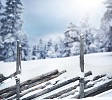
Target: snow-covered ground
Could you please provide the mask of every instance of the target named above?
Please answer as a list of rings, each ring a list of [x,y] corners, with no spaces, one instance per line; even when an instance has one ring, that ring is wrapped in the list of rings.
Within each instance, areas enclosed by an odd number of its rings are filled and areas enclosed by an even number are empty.
[[[68,71],[59,77],[62,81],[66,79],[69,79],[74,77],[79,76],[81,75],[79,63],[79,56],[73,56],[75,57],[60,58],[46,59],[42,60],[28,61],[22,61],[22,72],[19,76],[22,82],[28,79],[35,77],[53,70],[58,69],[60,71],[64,70]],[[105,53],[101,53],[89,54],[85,55],[85,72],[90,71],[92,71],[93,76],[92,74],[91,78],[97,75],[106,74],[107,74],[107,77],[112,77],[112,52],[107,52]],[[15,62],[3,63],[5,62],[0,62],[0,73],[1,73],[5,76],[7,76],[13,73],[16,69],[16,64]],[[14,78],[6,80],[3,84],[0,84],[0,90],[5,88],[7,87],[15,84],[15,80]],[[101,96],[105,97],[110,96],[112,97],[112,91],[104,95],[99,95],[99,97]],[[51,83],[54,83],[52,82],[56,80],[52,80]],[[68,86],[69,87],[70,83]],[[63,86],[62,88],[64,88]],[[72,87],[72,84],[71,85]]]
[[[97,97],[112,97],[112,89],[110,90],[109,90],[96,96]]]

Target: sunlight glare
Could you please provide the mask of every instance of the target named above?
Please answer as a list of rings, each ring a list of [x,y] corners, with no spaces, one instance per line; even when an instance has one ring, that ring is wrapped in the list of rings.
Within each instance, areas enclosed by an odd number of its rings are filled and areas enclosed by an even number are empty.
[[[78,2],[79,6],[83,9],[90,10],[95,8],[98,7],[99,3],[100,5],[103,0],[78,0]]]

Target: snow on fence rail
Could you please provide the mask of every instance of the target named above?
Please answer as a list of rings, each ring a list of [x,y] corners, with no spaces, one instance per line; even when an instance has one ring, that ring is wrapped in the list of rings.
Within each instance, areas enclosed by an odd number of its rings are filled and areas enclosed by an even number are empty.
[[[71,79],[65,80],[60,83],[52,84],[51,86],[50,80],[60,77],[60,75],[66,72],[66,70],[64,70],[60,72],[57,69],[49,72],[36,77],[25,81],[21,83],[20,84],[20,98],[22,98],[22,100],[33,99],[33,98],[42,97],[40,96],[44,95],[46,96],[43,96],[43,99],[47,99],[60,98],[64,98],[71,95],[74,95],[73,98],[79,98],[79,95],[76,95],[74,94],[80,92],[76,89],[81,85],[79,83],[75,85],[76,84],[69,86],[71,87],[64,88],[66,89],[61,89],[59,88],[63,88],[62,87],[80,80],[80,77],[77,76],[77,77]],[[108,82],[106,82],[106,83],[94,88],[94,87],[98,82],[102,81],[104,77],[106,77],[105,73],[104,75],[98,75],[93,77],[93,79],[89,80],[88,79],[89,76],[93,74],[92,73],[91,71],[87,71],[89,72],[85,73],[85,77],[87,77],[85,81],[84,82],[85,86],[85,90],[88,90],[85,93],[85,97],[93,96],[93,94],[96,95],[107,90],[111,89],[112,87],[112,81],[110,78]],[[0,98],[2,99],[4,98],[8,100],[12,100],[16,98],[17,94],[16,96],[16,85],[9,87],[2,90],[0,90]],[[34,94],[35,93],[32,94],[32,91],[33,92],[38,90],[42,90]],[[57,90],[60,89],[56,93],[52,93],[52,91]],[[31,94],[33,95],[26,96],[24,95],[28,95],[26,94]],[[48,93],[50,95],[46,95],[44,94]],[[54,80],[56,81],[59,79]],[[86,89],[90,88],[89,89],[89,90]],[[46,84],[43,84],[44,83]],[[104,87],[106,88],[103,88]]]
[[[21,83],[20,84],[20,97],[22,100],[26,100],[31,99],[38,98],[42,96],[44,97],[41,98],[45,99],[62,98],[64,98],[68,96],[72,95],[72,98],[79,98],[79,95],[74,94],[77,93],[79,93],[79,90],[76,89],[81,85],[79,83],[75,84],[75,81],[79,81],[80,79],[81,78],[77,76],[77,77],[70,79],[67,80],[67,79],[61,82],[57,83],[58,79],[58,77],[62,74],[66,72],[66,70],[64,70],[60,72],[58,70],[54,70],[49,72],[36,77],[25,81]],[[85,81],[84,80],[85,88],[85,97],[93,96],[110,89],[112,88],[112,81],[111,79],[107,79],[110,81],[105,82],[107,83],[102,84],[97,87],[94,88],[95,85],[103,80],[106,76],[105,74],[103,75],[98,75],[93,77],[90,81],[89,76],[93,74],[92,73],[90,70],[89,72],[85,73],[85,77],[87,77]],[[0,98],[4,98],[8,100],[13,100],[15,99],[17,95],[16,94],[16,85],[9,87],[2,90],[0,90]],[[55,79],[55,84],[51,84],[50,79],[52,82],[52,79]],[[71,86],[67,87],[66,86],[72,83],[73,84],[74,82],[74,85],[69,85]],[[51,91],[57,90],[57,92],[55,93]],[[65,88],[61,88],[64,87],[65,86]],[[29,95],[29,96],[27,95],[28,93]],[[39,90],[41,91],[36,91]],[[45,96],[43,96],[44,94]],[[103,88],[104,87],[106,88]],[[48,95],[45,95],[46,94]]]
[[[21,83],[20,84],[20,90],[21,92],[25,90],[27,90],[33,87],[45,82],[55,78],[66,72],[66,70],[64,70],[60,72],[58,70],[54,70],[45,74],[43,74],[39,76],[28,80]],[[9,87],[0,91],[0,96],[3,98],[8,98],[12,97],[13,99],[17,97],[15,96],[16,92],[16,85]],[[74,78],[63,82],[56,86],[55,86],[52,88],[50,89],[55,89],[63,86],[70,83],[76,81],[74,80],[79,80],[79,77]],[[47,85],[43,85],[45,86],[41,86],[34,89],[32,89],[24,93],[20,93],[20,97],[24,96],[24,95],[36,90],[39,89],[45,88]],[[93,74],[89,71],[90,72],[85,73],[85,77],[86,76]]]
[[[30,88],[45,82],[57,77],[66,72],[66,70],[64,70],[60,72],[58,70],[54,70],[45,74],[43,74],[34,78],[28,80],[21,83],[20,84],[20,91],[22,91]],[[2,90],[0,90],[0,97],[5,98],[7,98],[16,94],[16,85],[9,87]]]

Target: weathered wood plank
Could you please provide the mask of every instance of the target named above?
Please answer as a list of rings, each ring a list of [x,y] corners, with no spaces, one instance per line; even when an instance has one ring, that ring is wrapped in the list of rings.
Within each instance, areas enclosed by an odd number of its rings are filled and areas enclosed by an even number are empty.
[[[64,86],[71,83],[76,81],[80,79],[80,77],[77,77],[70,79],[61,83],[54,86],[50,88],[48,88],[42,91],[32,95],[23,99],[24,100],[33,99],[42,95],[50,92]],[[85,74],[86,77],[92,74],[91,72],[90,74],[90,71],[86,73]],[[65,91],[66,91],[66,90],[65,89]]]
[[[46,84],[35,88],[29,90],[25,92],[23,92],[20,94],[20,98],[21,97],[27,94],[36,90],[42,89],[46,87],[52,83],[48,82]],[[8,96],[7,100],[12,100],[16,98],[16,94],[15,96],[11,97],[13,98],[9,97]]]
[[[53,99],[62,95],[63,94],[64,94],[73,90],[77,88],[75,87],[79,86],[77,85],[74,86],[67,89],[65,89],[57,93],[44,98],[45,99]]]
[[[106,76],[106,74],[102,74],[104,75],[98,75],[93,78],[93,82],[94,81]]]
[[[17,75],[17,73],[15,71],[14,73],[6,77],[5,76],[1,78],[0,79],[0,83],[2,83],[4,81]],[[19,72],[20,74],[20,71]]]
[[[87,97],[94,96],[98,94],[106,91],[112,89],[112,80],[99,86],[94,88],[93,89],[86,92],[85,93],[85,97]]]
[[[62,95],[73,90],[77,88],[77,86],[79,86],[79,84],[74,86],[63,90],[59,92],[49,96],[44,98],[45,99],[53,99]],[[90,80],[86,80],[88,81],[84,81],[84,82],[86,86],[85,85],[85,89],[86,89],[92,86],[90,83],[90,85],[86,85]],[[91,74],[90,73],[90,75],[91,75]]]
[[[92,73],[93,72],[89,71],[85,73],[84,76],[85,77],[92,75]]]
[[[103,84],[92,89],[85,92],[85,97],[89,97],[97,95],[106,91],[112,89],[112,80],[110,80],[110,81]],[[79,95],[74,96],[76,97],[72,97],[74,98],[78,98],[79,100]]]
[[[79,92],[77,90],[73,90],[71,91],[66,93],[58,97],[60,99],[64,98],[68,96],[73,95],[77,92]],[[72,100],[72,99],[71,98],[71,100]]]
[[[42,91],[32,95],[23,99],[24,100],[30,100],[45,94],[57,89],[68,84],[76,81],[80,79],[80,77],[76,77],[71,79],[70,79],[61,83],[54,86],[50,88],[48,88]]]
[[[66,70],[63,71],[59,72],[58,73],[58,74],[50,76],[44,79],[43,79],[31,84],[23,86],[20,88],[20,91],[26,90],[30,88],[45,82],[57,77],[62,74],[66,72]],[[3,98],[7,98],[14,95],[16,92],[16,90],[12,90],[14,91],[11,91],[2,95]],[[22,94],[19,96],[22,97],[24,95]],[[29,90],[29,92],[30,92],[30,91]]]
[[[53,75],[58,74],[58,70],[54,70],[45,74],[43,74],[37,77],[33,78],[21,83],[20,86],[21,87],[25,85],[29,85],[30,84],[38,81],[42,79],[47,78]],[[16,85],[9,87],[2,90],[0,90],[0,95],[7,92],[12,91],[15,89],[16,89]]]

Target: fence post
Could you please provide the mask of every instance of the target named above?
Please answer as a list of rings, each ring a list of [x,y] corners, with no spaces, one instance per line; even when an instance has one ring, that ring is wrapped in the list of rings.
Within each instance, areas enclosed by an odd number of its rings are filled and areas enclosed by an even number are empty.
[[[20,78],[17,77],[17,75],[21,73],[21,46],[19,42],[19,40],[17,40],[17,53],[16,66],[16,74],[15,78],[16,82],[16,97],[17,95],[16,99],[19,100],[20,100]]]
[[[16,74],[19,74],[19,40],[17,40],[17,53],[16,66]]]
[[[22,51],[21,45],[19,45],[19,71],[21,74],[21,59],[22,55],[21,51]]]
[[[16,100],[20,100],[20,78],[17,77],[15,78],[16,82]]]
[[[84,37],[82,33],[80,36],[80,64],[81,74],[82,74],[80,78],[80,82],[79,80],[80,84],[80,88],[79,95],[80,93],[80,98],[84,98]]]

